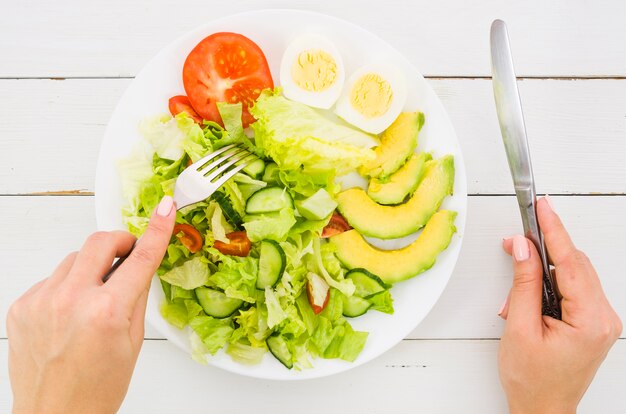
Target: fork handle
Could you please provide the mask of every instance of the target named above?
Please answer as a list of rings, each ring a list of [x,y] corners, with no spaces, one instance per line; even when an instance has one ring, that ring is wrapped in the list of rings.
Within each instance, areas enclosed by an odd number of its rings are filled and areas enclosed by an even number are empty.
[[[138,241],[141,239],[139,237],[133,244],[128,252],[123,256],[119,257],[107,272],[102,278],[102,282],[105,283],[108,281],[113,274],[124,262],[131,254],[136,246]]]

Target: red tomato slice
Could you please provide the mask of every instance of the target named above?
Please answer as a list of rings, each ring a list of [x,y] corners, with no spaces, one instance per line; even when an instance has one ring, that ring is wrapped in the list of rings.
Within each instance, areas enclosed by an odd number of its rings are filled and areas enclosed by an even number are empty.
[[[193,107],[202,118],[223,124],[216,105],[217,101],[232,103],[241,102],[243,107],[243,126],[246,127],[255,120],[248,110],[254,103],[263,89],[273,88],[273,81],[267,61],[262,51],[253,41],[242,35],[234,33],[220,32],[209,36],[204,39],[191,51],[186,60],[183,69],[183,82],[185,90]]]
[[[328,238],[352,229],[352,228],[347,222],[343,216],[336,212],[334,212],[328,224],[323,229],[321,237],[324,238]]]
[[[328,304],[330,296],[330,290],[327,284],[326,286],[326,290],[323,302],[321,303],[315,303],[315,298],[314,289],[313,283],[309,280],[307,283],[307,295],[310,305],[312,309],[316,315],[320,313],[325,309]]]
[[[173,117],[182,112],[186,112],[195,122],[202,125],[203,119],[197,113],[193,108],[187,96],[182,95],[178,95],[173,97],[169,99],[169,110]]]
[[[246,231],[238,231],[236,232],[229,233],[225,236],[229,239],[230,243],[226,243],[219,241],[215,241],[213,245],[217,250],[224,254],[228,255],[244,257],[248,255],[251,248],[251,241],[247,237]]]
[[[203,244],[203,239],[201,235],[196,228],[188,224],[182,224],[178,223],[174,226],[173,233],[181,242],[191,253],[196,253],[202,248]]]

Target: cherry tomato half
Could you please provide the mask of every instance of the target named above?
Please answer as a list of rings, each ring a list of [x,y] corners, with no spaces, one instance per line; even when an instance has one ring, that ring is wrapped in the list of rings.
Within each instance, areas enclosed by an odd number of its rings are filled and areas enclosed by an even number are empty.
[[[217,102],[237,103],[241,101],[243,111],[242,118],[244,128],[255,121],[248,110],[254,103],[263,89],[273,88],[273,81],[267,61],[261,49],[251,40],[240,34],[225,32],[220,32],[209,36],[202,40],[189,54],[183,66],[183,84],[191,105],[202,118],[223,124],[217,108]]]
[[[230,233],[226,234],[226,237],[229,239],[230,243],[225,243],[221,241],[215,241],[213,245],[217,250],[224,254],[228,255],[244,257],[248,255],[251,248],[251,241],[247,237],[246,231],[237,231]]]
[[[352,229],[352,228],[348,223],[343,216],[336,212],[334,212],[328,224],[323,229],[321,237],[325,239]]]
[[[199,251],[203,246],[203,239],[201,235],[196,228],[188,224],[182,224],[178,223],[174,226],[173,233],[181,242],[191,253],[195,253]]]
[[[187,96],[182,95],[178,95],[169,99],[169,110],[173,117],[182,112],[186,112],[196,123],[202,125],[203,119],[197,113],[193,108]]]

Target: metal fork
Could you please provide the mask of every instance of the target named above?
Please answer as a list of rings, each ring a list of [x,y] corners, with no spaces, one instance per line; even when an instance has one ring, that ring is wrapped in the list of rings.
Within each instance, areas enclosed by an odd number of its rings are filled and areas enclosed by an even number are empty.
[[[254,154],[236,144],[232,144],[221,148],[211,153],[187,167],[176,180],[174,195],[174,200],[178,210],[185,207],[207,199],[236,174],[257,158]],[[106,282],[132,252],[137,243],[135,243],[128,253],[117,260],[103,277],[102,282]]]

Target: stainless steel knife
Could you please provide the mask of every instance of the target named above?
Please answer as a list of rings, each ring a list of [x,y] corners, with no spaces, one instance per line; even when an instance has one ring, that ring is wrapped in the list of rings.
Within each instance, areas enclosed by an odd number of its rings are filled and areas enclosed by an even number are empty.
[[[558,319],[562,318],[555,285],[550,268],[542,234],[539,228],[536,213],[536,195],[534,179],[521,103],[517,86],[506,24],[501,20],[496,20],[492,23],[490,36],[491,48],[492,79],[496,106],[502,136],[514,185],[526,237],[532,241],[540,254],[543,265],[543,290],[542,313]]]

